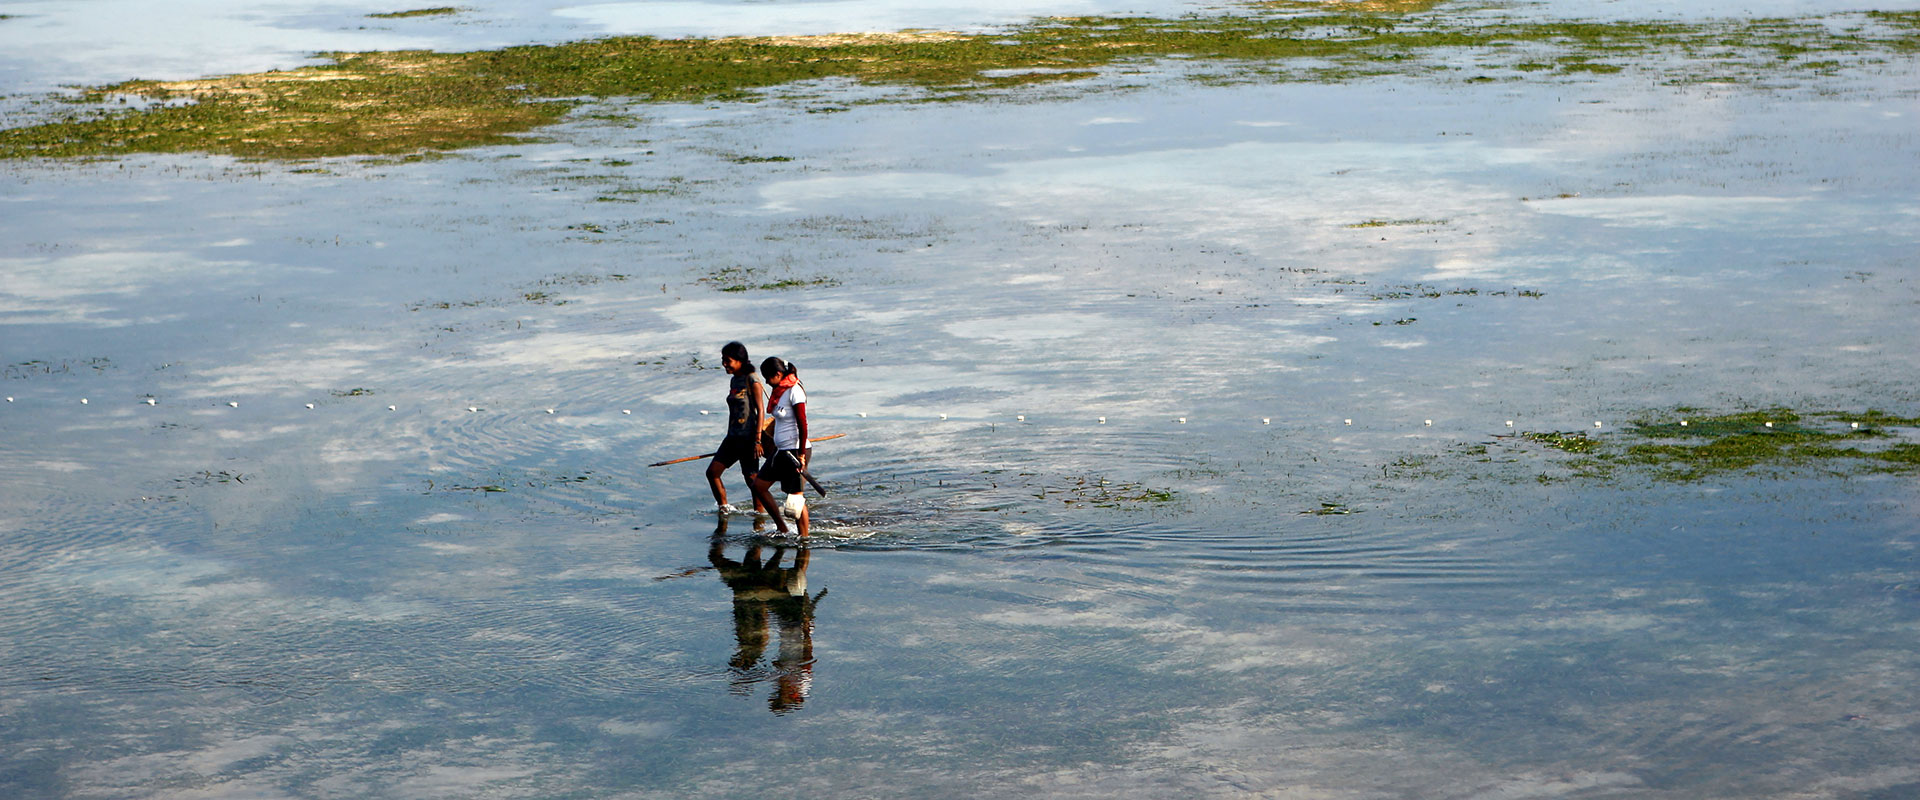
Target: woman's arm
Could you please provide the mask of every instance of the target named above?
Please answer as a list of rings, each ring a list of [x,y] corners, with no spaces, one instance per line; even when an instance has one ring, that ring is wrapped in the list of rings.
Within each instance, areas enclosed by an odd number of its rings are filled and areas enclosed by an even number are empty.
[[[794,417],[797,427],[798,441],[797,439],[798,449],[804,451],[809,450],[808,444],[809,436],[805,401],[793,404]]]
[[[751,381],[748,390],[748,401],[749,409],[748,420],[750,429],[758,433],[764,426],[764,402],[761,392],[761,384],[757,381]]]

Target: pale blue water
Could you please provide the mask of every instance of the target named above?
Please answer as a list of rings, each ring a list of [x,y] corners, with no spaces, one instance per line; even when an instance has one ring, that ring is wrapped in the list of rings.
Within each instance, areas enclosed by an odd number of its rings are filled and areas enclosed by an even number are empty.
[[[11,797],[727,797],[785,793],[864,797],[1904,797],[1915,793],[1920,585],[1912,476],[1834,476],[1819,466],[1688,484],[1535,480],[1552,457],[1502,438],[1508,429],[1612,431],[1639,412],[1672,407],[1920,410],[1914,381],[1920,216],[1914,63],[1906,59],[1767,87],[1668,87],[1643,74],[1491,85],[1403,79],[1345,85],[1205,86],[1169,68],[980,105],[851,105],[869,90],[834,83],[788,89],[756,105],[609,106],[634,124],[581,117],[530,142],[418,163],[360,159],[267,165],[191,156],[5,165],[0,196],[0,795]],[[133,5],[22,3],[0,10],[10,108],[56,85],[296,64],[311,49],[383,46],[471,47],[622,32],[706,31],[748,7],[481,5],[457,18],[358,26],[384,7],[187,5],[174,36],[133,36]],[[642,467],[717,444],[725,385],[716,350],[729,338],[800,363],[826,443],[805,580],[745,568],[781,546],[739,516],[718,533],[698,464]],[[942,9],[822,3],[765,16],[941,27],[997,24],[1028,13],[1166,12],[1154,6]],[[783,292],[722,293],[710,278],[728,268],[827,284]],[[1526,13],[1630,16],[1657,10],[1552,3]],[[1804,2],[1750,13],[1822,13]]]

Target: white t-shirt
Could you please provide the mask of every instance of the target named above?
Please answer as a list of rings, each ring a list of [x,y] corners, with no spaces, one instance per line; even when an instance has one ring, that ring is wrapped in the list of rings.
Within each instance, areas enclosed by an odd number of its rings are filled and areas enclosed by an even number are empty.
[[[804,448],[799,441],[799,431],[793,406],[807,402],[803,387],[796,385],[783,393],[770,412],[773,422],[773,436],[775,448],[781,450],[799,450]]]

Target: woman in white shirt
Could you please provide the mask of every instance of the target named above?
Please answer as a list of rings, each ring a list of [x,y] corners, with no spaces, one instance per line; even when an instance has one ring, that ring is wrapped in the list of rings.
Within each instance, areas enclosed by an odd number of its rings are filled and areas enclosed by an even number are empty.
[[[757,503],[771,511],[777,531],[784,536],[789,532],[779,505],[773,501],[769,490],[776,481],[789,496],[800,498],[797,519],[800,536],[807,536],[810,528],[810,517],[801,494],[804,485],[802,475],[810,455],[805,391],[798,378],[796,366],[776,357],[770,357],[761,363],[761,373],[769,387],[766,413],[762,418],[771,428],[771,448],[761,469],[749,482]]]

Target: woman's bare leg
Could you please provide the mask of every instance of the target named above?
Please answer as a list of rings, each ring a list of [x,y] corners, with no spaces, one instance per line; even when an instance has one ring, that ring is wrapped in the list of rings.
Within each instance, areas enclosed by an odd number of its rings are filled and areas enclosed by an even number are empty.
[[[717,507],[723,507],[727,505],[727,496],[721,480],[726,468],[717,457],[709,462],[706,472],[706,476]]]
[[[756,475],[749,480],[749,486],[757,503],[769,511],[771,517],[779,534],[785,535],[789,532],[778,505],[770,495],[771,482],[763,480]]]
[[[751,492],[751,484],[756,472],[752,469],[749,469],[749,461],[743,459],[740,463],[741,473],[749,488],[749,492],[753,502],[753,510],[757,513],[765,513],[765,509],[758,495]]]

